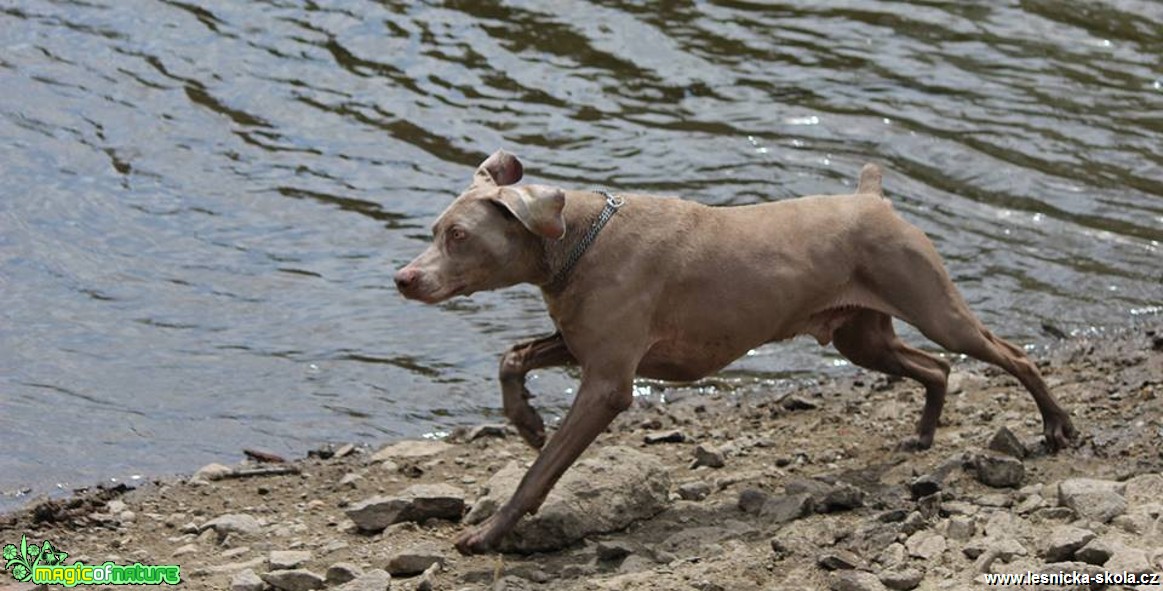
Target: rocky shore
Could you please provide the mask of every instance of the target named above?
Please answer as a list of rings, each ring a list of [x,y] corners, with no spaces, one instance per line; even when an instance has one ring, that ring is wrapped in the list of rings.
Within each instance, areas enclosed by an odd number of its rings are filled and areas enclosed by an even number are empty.
[[[375,450],[357,445],[328,446],[294,462],[258,453],[239,465],[209,465],[188,478],[165,479],[138,489],[94,489],[66,499],[34,502],[23,510],[0,517],[0,544],[49,540],[72,561],[180,565],[184,589],[279,590],[687,590],[832,589],[840,591],[986,589],[987,575],[1007,573],[1112,573],[1124,577],[1111,584],[998,586],[988,588],[1161,589],[1162,585],[1125,584],[1131,574],[1163,573],[1163,330],[1136,329],[1119,335],[1065,340],[1035,355],[1048,382],[1082,433],[1073,449],[1049,455],[1041,442],[1040,419],[1028,394],[1010,376],[975,362],[955,360],[941,428],[932,449],[917,453],[897,450],[921,411],[922,391],[916,384],[854,369],[844,379],[713,389],[658,387],[615,423],[565,476],[535,517],[527,518],[505,542],[503,555],[462,557],[451,545],[460,529],[485,519],[511,492],[535,453],[503,425],[483,425],[440,440],[402,441]],[[4,574],[0,574],[0,589],[32,589]]]

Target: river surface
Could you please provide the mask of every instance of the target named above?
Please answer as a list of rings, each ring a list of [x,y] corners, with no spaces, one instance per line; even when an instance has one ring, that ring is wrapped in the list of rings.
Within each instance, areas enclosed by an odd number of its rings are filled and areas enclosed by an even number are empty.
[[[487,154],[502,146],[523,158],[529,180],[573,187],[679,194],[710,204],[738,204],[852,190],[860,165],[873,159],[886,167],[886,191],[904,216],[930,233],[975,311],[997,332],[1026,346],[1051,342],[1044,323],[1071,334],[1126,326],[1161,315],[1163,289],[1163,4],[1154,0],[848,2],[409,2],[349,0],[6,0],[0,6],[0,416],[0,507],[18,502],[16,491],[42,492],[178,472],[240,457],[243,446],[294,456],[323,442],[374,441],[427,434],[499,417],[497,357],[514,341],[552,331],[536,289],[519,287],[429,307],[397,296],[391,273],[424,248],[429,226]],[[804,339],[760,348],[730,368],[722,382],[758,388],[775,380],[850,370],[833,354]],[[531,384],[552,416],[569,403],[575,375],[545,370]]]

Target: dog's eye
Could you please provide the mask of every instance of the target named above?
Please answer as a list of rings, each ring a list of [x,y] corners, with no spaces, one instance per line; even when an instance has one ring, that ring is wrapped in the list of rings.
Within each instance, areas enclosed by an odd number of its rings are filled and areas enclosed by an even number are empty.
[[[449,235],[452,240],[457,241],[461,241],[467,238],[468,236],[467,232],[463,229],[458,227],[454,227],[449,230]]]

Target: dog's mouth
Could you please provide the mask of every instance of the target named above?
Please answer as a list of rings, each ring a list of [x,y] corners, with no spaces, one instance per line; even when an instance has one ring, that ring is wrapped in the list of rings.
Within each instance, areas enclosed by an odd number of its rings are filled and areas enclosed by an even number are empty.
[[[452,288],[439,290],[427,293],[417,293],[405,294],[408,298],[417,300],[427,304],[435,304],[443,302],[460,295],[466,295],[469,291],[467,284],[461,284]]]

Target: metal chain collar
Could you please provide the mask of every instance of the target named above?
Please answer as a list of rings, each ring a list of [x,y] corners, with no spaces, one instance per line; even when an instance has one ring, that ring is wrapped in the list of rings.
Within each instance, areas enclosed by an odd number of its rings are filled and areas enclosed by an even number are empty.
[[[569,254],[564,265],[555,275],[549,285],[558,286],[564,282],[573,268],[592,244],[601,230],[625,202],[623,198],[613,195],[606,191],[597,191],[605,197],[605,205],[598,217],[593,223],[588,231]]]

